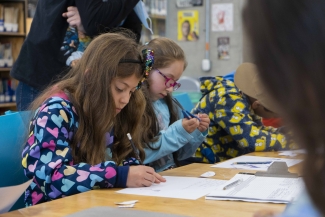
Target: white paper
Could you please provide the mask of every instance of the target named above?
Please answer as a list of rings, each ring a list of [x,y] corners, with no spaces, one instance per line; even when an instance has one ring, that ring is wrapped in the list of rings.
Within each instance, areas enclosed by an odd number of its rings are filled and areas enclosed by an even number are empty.
[[[140,195],[160,197],[165,197],[174,198],[195,200],[207,194],[215,189],[219,186],[223,185],[227,181],[223,180],[211,179],[206,179],[190,177],[182,177],[164,176],[166,183],[154,184],[149,187],[132,188],[128,188],[117,191],[117,193]]]
[[[0,214],[3,213],[8,212],[10,209],[15,203],[31,183],[32,181],[32,179],[22,184],[16,186],[4,187],[0,188],[0,198],[2,198],[0,201]]]
[[[290,167],[303,161],[300,159],[296,159],[276,158],[267,157],[251,156],[240,156],[235,158],[216,164],[210,167],[221,168],[242,169],[249,170],[266,171],[269,167],[272,164],[233,164],[236,162],[262,162],[271,161],[272,163],[276,161],[279,162],[286,162],[287,166]]]
[[[300,193],[304,188],[304,186],[302,178],[290,178],[268,177],[264,177],[252,175],[242,174],[236,174],[233,178],[223,185],[219,187],[215,190],[206,195],[206,199],[215,200],[239,200],[253,202],[260,202],[283,203],[288,203],[294,200]],[[244,179],[240,184],[226,190],[223,190],[223,187],[239,179]]]
[[[299,154],[306,154],[306,151],[304,149],[300,149],[298,150],[294,150],[280,151],[279,154],[281,156],[288,156],[293,157],[298,155]]]

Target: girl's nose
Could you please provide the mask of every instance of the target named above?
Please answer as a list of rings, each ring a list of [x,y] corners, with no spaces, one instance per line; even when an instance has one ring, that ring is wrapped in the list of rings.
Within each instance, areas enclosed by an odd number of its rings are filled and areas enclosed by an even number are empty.
[[[167,92],[171,93],[172,91],[173,93],[173,87],[172,86],[168,88],[166,88]]]
[[[120,100],[120,102],[126,105],[127,103],[128,105],[131,95],[129,94],[125,94]]]

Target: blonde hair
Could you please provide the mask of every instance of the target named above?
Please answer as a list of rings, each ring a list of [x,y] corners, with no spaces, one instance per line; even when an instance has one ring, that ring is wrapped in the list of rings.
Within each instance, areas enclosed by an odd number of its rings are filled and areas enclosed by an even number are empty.
[[[106,138],[105,134],[114,128],[114,143],[112,147],[113,160],[119,164],[128,156],[134,156],[131,145],[127,139],[126,133],[130,133],[133,137],[134,143],[140,152],[140,156],[144,159],[144,152],[141,146],[140,137],[141,133],[140,124],[140,118],[144,112],[145,107],[145,103],[144,97],[141,91],[135,91],[132,95],[129,102],[118,115],[115,116],[115,105],[111,90],[111,83],[114,78],[126,78],[135,74],[139,80],[143,77],[142,65],[134,63],[119,63],[121,59],[132,59],[142,61],[141,56],[136,41],[127,35],[120,33],[106,33],[97,37],[89,44],[82,57],[72,69],[57,84],[46,89],[32,104],[32,109],[36,109],[48,98],[59,91],[66,91],[69,95],[69,100],[73,103],[79,118],[79,126],[70,144],[74,163],[85,162],[93,165],[105,161]]]

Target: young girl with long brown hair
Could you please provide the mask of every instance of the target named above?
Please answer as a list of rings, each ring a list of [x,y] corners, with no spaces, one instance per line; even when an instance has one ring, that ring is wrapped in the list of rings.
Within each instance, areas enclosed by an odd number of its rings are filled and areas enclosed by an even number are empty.
[[[27,205],[33,205],[43,202],[87,191],[95,187],[103,188],[116,187],[128,187],[149,186],[153,183],[158,183],[165,180],[150,167],[142,166],[128,166],[139,164],[135,153],[126,135],[128,133],[132,134],[134,143],[142,160],[144,159],[144,151],[141,145],[141,128],[140,121],[145,109],[145,103],[143,95],[138,89],[143,77],[143,61],[147,63],[146,70],[150,70],[150,59],[142,59],[137,44],[134,39],[122,34],[108,33],[95,38],[90,44],[82,57],[63,79],[45,90],[33,103],[31,108],[35,113],[30,123],[30,132],[22,154],[22,162],[27,177],[34,180],[26,192],[25,200]]]
[[[152,69],[149,74],[148,78],[143,84],[142,90],[145,94],[147,102],[143,122],[144,131],[143,138],[143,142],[145,146],[145,151],[146,155],[144,163],[148,164],[159,172],[180,165],[179,162],[192,156],[207,134],[207,130],[209,126],[210,120],[207,114],[198,114],[200,121],[196,118],[187,118],[183,116],[179,108],[172,100],[172,92],[181,86],[177,81],[181,76],[187,65],[184,51],[171,39],[161,37],[152,40],[142,47],[145,49],[149,49],[154,51],[155,60]]]

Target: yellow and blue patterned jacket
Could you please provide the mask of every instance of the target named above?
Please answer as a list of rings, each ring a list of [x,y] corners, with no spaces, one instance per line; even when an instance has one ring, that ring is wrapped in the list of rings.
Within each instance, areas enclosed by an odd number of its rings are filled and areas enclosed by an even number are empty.
[[[218,76],[216,77],[200,77],[202,97],[200,101],[192,111],[193,114],[202,113],[208,114],[210,118],[209,132],[205,140],[199,147],[191,160],[197,162],[214,163],[225,160],[254,151],[267,151],[288,149],[294,144],[289,144],[283,133],[278,132],[281,130],[271,127],[267,127],[263,125],[259,116],[255,115],[250,105],[246,96],[237,88],[233,82]]]

